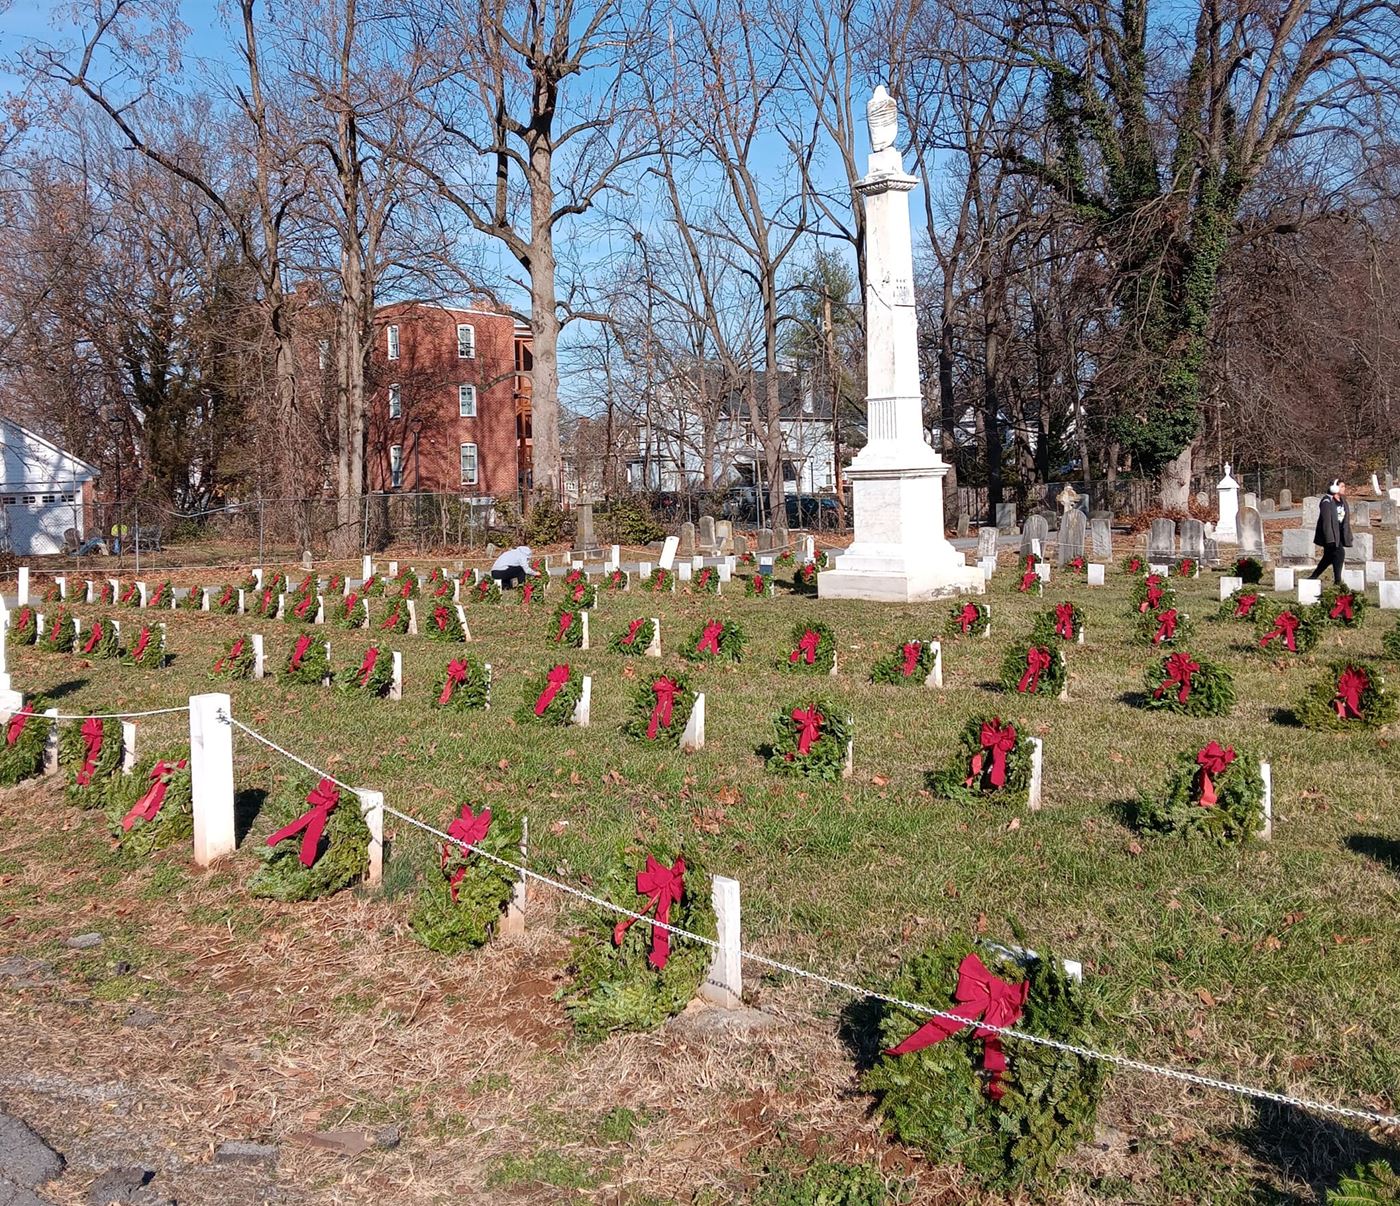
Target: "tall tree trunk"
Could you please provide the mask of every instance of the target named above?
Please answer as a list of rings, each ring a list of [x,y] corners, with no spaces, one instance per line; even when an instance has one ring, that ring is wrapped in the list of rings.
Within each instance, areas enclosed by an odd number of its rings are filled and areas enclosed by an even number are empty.
[[[1188,508],[1193,456],[1198,440],[1193,440],[1174,458],[1164,466],[1158,479],[1160,504],[1164,509],[1185,512]]]
[[[553,238],[554,190],[552,186],[552,152],[547,143],[538,140],[530,151],[531,185],[531,238],[529,262],[533,369],[531,377],[531,411],[533,494],[557,502],[562,498],[562,458],[559,429],[559,387],[558,344],[561,327],[556,291],[557,261]]]
[[[997,330],[989,328],[984,337],[983,426],[987,483],[988,513],[994,523],[996,506],[1003,501],[1002,467],[1003,463],[1002,440],[999,413],[1001,404],[998,388],[1000,339]]]

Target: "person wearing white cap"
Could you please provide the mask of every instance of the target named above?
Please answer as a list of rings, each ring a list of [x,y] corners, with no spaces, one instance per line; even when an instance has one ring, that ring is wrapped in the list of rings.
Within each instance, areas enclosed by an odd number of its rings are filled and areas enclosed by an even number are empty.
[[[1320,500],[1313,543],[1323,548],[1322,558],[1310,578],[1320,579],[1328,567],[1332,568],[1336,583],[1341,585],[1345,551],[1353,542],[1349,506],[1346,501],[1346,485],[1338,478],[1329,483],[1328,494]]]

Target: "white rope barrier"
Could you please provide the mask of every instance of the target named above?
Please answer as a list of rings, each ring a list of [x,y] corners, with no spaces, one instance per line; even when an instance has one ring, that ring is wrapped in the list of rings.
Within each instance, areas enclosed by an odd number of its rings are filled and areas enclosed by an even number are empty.
[[[99,713],[65,714],[51,714],[48,718],[63,721],[72,721],[92,719],[131,719],[170,714],[188,714],[189,709],[187,705],[180,707],[173,707],[140,711]]]

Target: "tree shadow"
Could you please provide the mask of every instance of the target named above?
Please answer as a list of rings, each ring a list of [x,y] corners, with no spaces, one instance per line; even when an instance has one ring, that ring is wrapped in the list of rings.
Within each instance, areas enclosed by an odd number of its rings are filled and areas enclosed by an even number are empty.
[[[1290,1179],[1307,1183],[1319,1200],[1359,1163],[1382,1159],[1395,1163],[1396,1152],[1377,1143],[1361,1131],[1290,1105],[1265,1101],[1257,1105],[1252,1124],[1235,1132],[1232,1137],[1257,1159],[1269,1163]]]
[[[1146,708],[1148,697],[1145,691],[1126,691],[1118,696],[1118,702],[1134,708]]]
[[[90,680],[74,678],[60,683],[49,689],[42,692],[43,697],[51,701],[55,701],[65,698],[78,692],[88,686]]]
[[[247,788],[236,793],[234,802],[235,846],[241,846],[255,823],[267,798],[266,790],[259,788]]]
[[[1346,847],[1353,852],[1383,864],[1393,873],[1400,874],[1400,840],[1372,834],[1350,834],[1345,840]]]
[[[1139,821],[1141,806],[1141,802],[1135,798],[1131,799],[1126,798],[1112,801],[1108,805],[1108,811],[1112,818],[1125,828],[1135,833],[1139,832]]]
[[[841,1009],[838,1022],[838,1038],[845,1045],[852,1057],[858,1072],[863,1073],[873,1067],[881,1052],[880,1025],[883,1012],[882,1003],[873,997],[863,996],[851,1000]]]
[[[1295,710],[1290,707],[1279,707],[1271,710],[1269,716],[1271,722],[1282,727],[1300,729],[1304,727]]]

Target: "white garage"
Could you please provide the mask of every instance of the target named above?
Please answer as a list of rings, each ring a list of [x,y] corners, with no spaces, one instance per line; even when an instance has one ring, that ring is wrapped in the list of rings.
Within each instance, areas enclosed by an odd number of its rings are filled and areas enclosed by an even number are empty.
[[[63,553],[67,537],[81,541],[85,528],[85,514],[91,501],[92,482],[98,473],[93,467],[26,428],[0,416],[0,544],[17,557]]]

